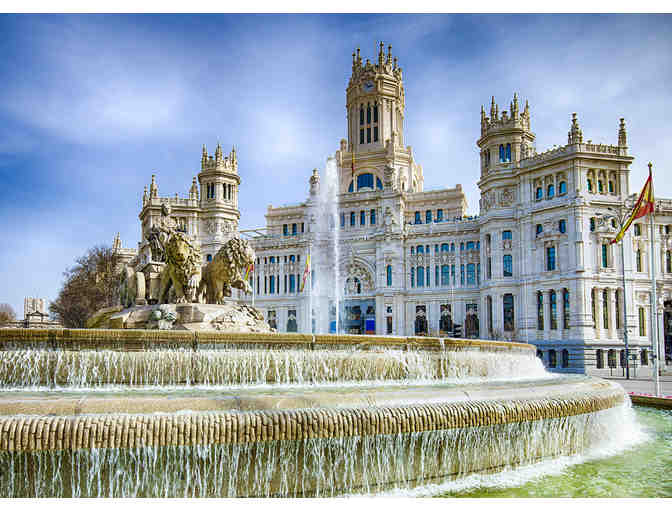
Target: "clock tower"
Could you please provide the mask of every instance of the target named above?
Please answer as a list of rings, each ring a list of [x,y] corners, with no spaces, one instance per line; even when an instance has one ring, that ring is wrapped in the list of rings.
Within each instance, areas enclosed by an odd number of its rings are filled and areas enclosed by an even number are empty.
[[[390,45],[385,55],[383,42],[380,42],[377,63],[373,64],[368,58],[363,64],[359,48],[352,55],[352,74],[347,88],[346,97],[348,132],[348,150],[356,153],[385,148],[388,140],[395,146],[403,144],[404,92],[402,77],[402,69],[398,66],[396,57],[392,57]]]

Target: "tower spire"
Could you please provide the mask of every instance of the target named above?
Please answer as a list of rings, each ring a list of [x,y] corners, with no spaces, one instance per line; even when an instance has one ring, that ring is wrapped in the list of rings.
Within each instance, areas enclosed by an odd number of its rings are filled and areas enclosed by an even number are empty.
[[[618,136],[618,143],[619,147],[627,147],[627,135],[624,118],[620,118],[620,122]]]
[[[392,53],[391,55],[392,46],[388,44],[387,64],[389,65],[392,64]]]

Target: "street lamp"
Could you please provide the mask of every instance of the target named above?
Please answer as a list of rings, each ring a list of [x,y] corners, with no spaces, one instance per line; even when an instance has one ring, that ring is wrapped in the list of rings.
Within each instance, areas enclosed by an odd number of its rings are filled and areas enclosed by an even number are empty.
[[[627,312],[627,298],[625,272],[624,245],[624,240],[622,239],[620,243],[622,273],[623,301],[624,336],[625,352],[625,359],[626,379],[629,379],[629,352],[628,335]],[[597,214],[607,219],[611,219],[618,224],[619,231],[622,229],[629,216],[629,212],[621,203],[617,211],[610,207],[606,207],[610,214]]]

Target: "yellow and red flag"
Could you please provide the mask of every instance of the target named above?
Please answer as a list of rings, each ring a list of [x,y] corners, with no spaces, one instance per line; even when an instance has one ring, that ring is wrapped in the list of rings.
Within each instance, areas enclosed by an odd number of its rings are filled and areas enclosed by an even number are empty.
[[[250,274],[250,273],[254,271],[254,264],[250,264],[247,269],[244,278],[244,280],[247,280]]]
[[[611,242],[611,244],[618,242],[622,239],[625,233],[634,220],[642,217],[654,211],[654,202],[652,178],[651,165],[649,165],[649,176],[631,213],[616,236]]]
[[[310,272],[310,255],[309,253],[306,260],[306,264],[302,278],[300,292],[303,292],[306,280]]]

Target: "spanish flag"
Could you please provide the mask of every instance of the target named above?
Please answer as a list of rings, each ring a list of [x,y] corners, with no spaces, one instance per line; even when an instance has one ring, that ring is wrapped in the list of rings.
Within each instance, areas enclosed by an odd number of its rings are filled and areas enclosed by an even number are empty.
[[[612,244],[620,241],[631,224],[634,220],[642,217],[654,211],[654,202],[652,178],[651,168],[651,164],[649,164],[649,176],[631,213],[619,232],[611,243]]]
[[[247,268],[244,278],[244,280],[247,280],[250,274],[250,273],[254,271],[254,264],[250,264]]]
[[[306,265],[304,271],[301,284],[300,292],[303,292],[306,280],[310,272],[310,254],[308,254],[306,261]]]

